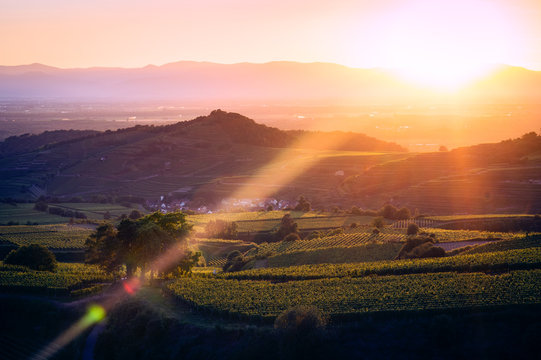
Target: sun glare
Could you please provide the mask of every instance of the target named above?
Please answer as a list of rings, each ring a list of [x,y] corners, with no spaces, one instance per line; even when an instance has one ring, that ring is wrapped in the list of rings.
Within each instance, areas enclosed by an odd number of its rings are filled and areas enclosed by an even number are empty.
[[[373,51],[377,57],[376,62],[387,66],[402,79],[414,85],[442,90],[457,90],[490,73],[495,67],[494,60],[507,58],[521,51],[520,45],[516,40],[514,27],[503,8],[489,2],[471,1],[456,1],[450,2],[421,0],[410,2],[403,6],[391,9],[375,20],[370,30],[378,34],[379,41],[375,43]]]

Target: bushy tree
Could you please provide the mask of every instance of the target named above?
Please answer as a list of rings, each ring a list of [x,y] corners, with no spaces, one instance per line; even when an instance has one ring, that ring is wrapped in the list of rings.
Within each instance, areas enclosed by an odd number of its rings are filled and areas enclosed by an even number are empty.
[[[396,218],[396,214],[398,210],[396,207],[390,204],[388,204],[379,210],[378,215],[382,216],[387,219],[394,219]]]
[[[25,266],[38,271],[55,271],[57,264],[55,256],[49,249],[42,245],[36,244],[29,244],[31,245],[20,246],[17,250],[13,250],[8,254],[4,260],[4,264],[20,265]]]
[[[373,218],[372,225],[373,226],[378,229],[382,229],[383,228],[385,224],[384,223],[384,219],[382,217],[378,217],[374,219]]]
[[[411,213],[409,209],[405,207],[401,207],[395,214],[394,220],[407,220],[411,218]]]
[[[294,210],[296,211],[300,211],[307,212],[311,210],[311,206],[310,202],[307,201],[304,196],[301,195],[298,200],[298,204],[295,206]]]
[[[136,220],[144,216],[140,211],[136,210],[132,210],[130,214],[129,213],[129,218],[133,220]]]
[[[418,225],[414,223],[409,223],[407,229],[407,235],[415,235],[419,233],[419,229],[420,230]]]
[[[280,227],[276,233],[276,237],[278,241],[283,239],[286,236],[292,233],[297,233],[298,231],[298,226],[296,222],[292,219],[290,214],[288,213],[283,216],[281,220]]]
[[[362,215],[362,212],[360,208],[356,206],[352,206],[350,210],[350,213],[353,215]]]

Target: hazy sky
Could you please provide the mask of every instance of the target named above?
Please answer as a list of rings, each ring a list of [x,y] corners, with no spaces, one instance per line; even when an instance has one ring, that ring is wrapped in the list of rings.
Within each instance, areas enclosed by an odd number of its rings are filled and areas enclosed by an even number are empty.
[[[375,0],[369,1],[329,0],[152,0],[0,0],[0,65],[13,65],[37,62],[61,67],[117,66],[132,67],[186,60],[207,61],[225,63],[283,60],[334,62],[356,67],[381,67],[418,66],[424,63],[505,63],[541,70],[541,0],[445,0]]]

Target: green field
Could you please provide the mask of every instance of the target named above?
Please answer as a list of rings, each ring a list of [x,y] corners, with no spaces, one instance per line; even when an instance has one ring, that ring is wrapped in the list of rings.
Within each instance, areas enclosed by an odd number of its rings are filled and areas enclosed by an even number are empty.
[[[60,249],[82,249],[86,240],[93,230],[91,226],[82,225],[56,224],[54,225],[34,225],[30,226],[26,225],[4,226],[0,226],[0,240],[10,242],[20,246],[32,244],[40,244],[49,248]]]
[[[358,278],[332,278],[274,283],[268,281],[234,280],[203,278],[179,279],[166,287],[171,293],[200,310],[255,319],[273,319],[286,309],[299,305],[313,305],[335,318],[354,318],[359,315],[375,312],[398,311],[415,311],[452,309],[517,304],[535,304],[540,302],[541,270],[515,271],[499,275],[489,275],[482,273],[451,273],[421,274],[377,277],[373,276]]]

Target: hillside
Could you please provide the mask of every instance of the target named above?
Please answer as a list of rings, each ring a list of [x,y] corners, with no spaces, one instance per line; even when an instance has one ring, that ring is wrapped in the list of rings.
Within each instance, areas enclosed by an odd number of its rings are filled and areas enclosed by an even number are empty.
[[[430,213],[481,213],[488,210],[500,212],[524,212],[533,213],[541,211],[541,136],[534,133],[528,133],[519,138],[492,144],[484,144],[456,149],[452,151],[416,155],[403,160],[377,165],[360,174],[346,179],[342,185],[344,191],[360,198],[379,194],[396,203],[414,208]]]
[[[40,135],[12,137],[0,144],[1,197],[28,198],[41,194],[56,196],[126,195],[156,199],[160,196],[175,193],[177,197],[191,198],[202,189],[208,194],[208,186],[227,184],[224,189],[213,189],[210,198],[226,197],[239,186],[239,176],[251,177],[261,168],[283,153],[284,149],[289,149],[292,158],[319,156],[322,162],[331,154],[331,160],[339,160],[340,152],[346,152],[346,159],[352,155],[366,156],[365,152],[383,152],[392,156],[404,156],[404,149],[395,144],[381,141],[362,134],[295,131],[284,131],[258,124],[254,121],[241,115],[215,110],[210,115],[166,126],[137,126],[116,131],[96,132],[65,131],[44,133]],[[335,185],[326,183],[340,167],[325,172],[325,180],[311,178],[312,186],[330,190]],[[234,181],[222,181],[228,177],[236,177]],[[311,138],[309,142],[302,139]]]

